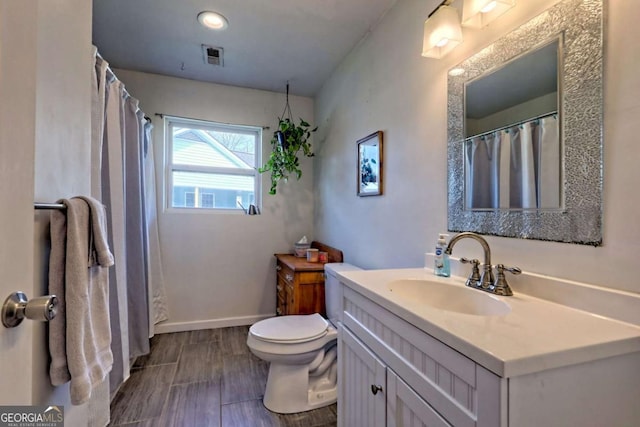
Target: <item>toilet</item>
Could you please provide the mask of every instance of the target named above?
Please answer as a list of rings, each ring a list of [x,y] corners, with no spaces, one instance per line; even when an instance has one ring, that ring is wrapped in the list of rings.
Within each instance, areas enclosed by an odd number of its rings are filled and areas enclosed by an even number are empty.
[[[269,372],[263,400],[264,406],[271,411],[284,414],[303,412],[329,405],[337,401],[337,324],[340,311],[341,293],[340,284],[336,272],[358,270],[357,267],[344,263],[325,264],[325,301],[328,320],[323,318],[320,314],[280,316],[259,321],[250,327],[247,340],[247,344],[252,353],[263,360],[270,362]]]

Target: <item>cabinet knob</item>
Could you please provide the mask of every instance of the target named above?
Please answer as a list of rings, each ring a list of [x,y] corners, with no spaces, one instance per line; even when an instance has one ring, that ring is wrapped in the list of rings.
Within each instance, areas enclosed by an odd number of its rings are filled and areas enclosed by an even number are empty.
[[[285,278],[288,281],[293,281],[293,275],[287,274],[286,273]]]
[[[373,395],[375,395],[379,392],[382,392],[383,389],[382,386],[374,384],[372,384],[371,387],[371,391]]]
[[[279,265],[276,266],[276,271],[278,271],[282,270],[282,267]]]

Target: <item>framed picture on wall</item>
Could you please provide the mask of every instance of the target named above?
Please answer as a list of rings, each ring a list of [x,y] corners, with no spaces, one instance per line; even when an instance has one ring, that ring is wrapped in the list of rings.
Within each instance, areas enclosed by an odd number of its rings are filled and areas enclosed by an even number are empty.
[[[357,163],[357,196],[371,196],[382,195],[383,183],[383,169],[382,165],[383,157],[383,135],[382,131],[377,131],[357,141],[358,156]]]

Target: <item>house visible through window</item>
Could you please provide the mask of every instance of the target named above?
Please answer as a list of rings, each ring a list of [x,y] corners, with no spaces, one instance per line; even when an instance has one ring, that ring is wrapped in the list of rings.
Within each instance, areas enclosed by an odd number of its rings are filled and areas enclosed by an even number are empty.
[[[256,170],[259,163],[261,128],[229,125],[187,119],[167,118],[167,164],[168,206],[175,208],[240,209],[240,204],[246,207],[251,204],[256,204],[260,197],[259,190],[259,175]]]
[[[215,205],[215,194],[213,193],[205,193],[201,194],[201,207],[208,208],[213,208]]]
[[[187,207],[195,207],[195,193],[193,192],[184,192],[184,206]]]

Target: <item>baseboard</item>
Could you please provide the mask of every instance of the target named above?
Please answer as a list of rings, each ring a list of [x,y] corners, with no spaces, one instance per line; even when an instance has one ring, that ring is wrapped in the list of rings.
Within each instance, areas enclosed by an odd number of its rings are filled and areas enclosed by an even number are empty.
[[[275,314],[266,314],[264,315],[237,317],[218,319],[213,319],[185,322],[162,322],[156,325],[154,329],[155,333],[159,334],[197,330],[223,328],[226,327],[250,325],[258,321],[275,316]]]

